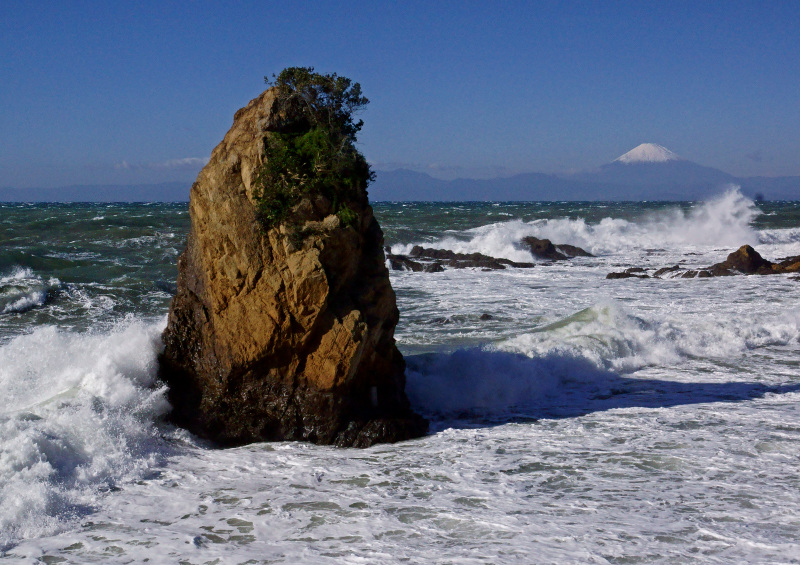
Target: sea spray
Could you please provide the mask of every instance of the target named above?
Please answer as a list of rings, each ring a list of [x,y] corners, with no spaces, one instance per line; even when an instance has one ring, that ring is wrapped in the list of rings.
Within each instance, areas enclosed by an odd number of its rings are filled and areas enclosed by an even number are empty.
[[[632,266],[706,266],[723,259],[732,249],[676,244],[659,253],[650,235],[639,246],[632,240],[601,256],[500,271],[450,270],[439,273],[391,272],[401,314],[398,343],[408,362],[408,392],[432,420],[433,433],[419,440],[361,450],[339,449],[287,442],[215,450],[199,443],[172,441],[185,437],[159,422],[155,406],[119,400],[117,406],[144,406],[138,418],[127,420],[95,389],[48,403],[64,387],[42,388],[38,355],[53,374],[68,374],[70,367],[101,374],[100,351],[109,360],[125,336],[131,343],[128,368],[118,365],[113,373],[141,375],[132,391],[160,398],[141,362],[154,359],[170,296],[156,281],[175,281],[175,256],[149,244],[116,247],[111,243],[156,232],[177,234],[170,246],[182,248],[188,227],[186,205],[66,205],[1,207],[0,229],[13,229],[13,240],[0,238],[0,277],[25,264],[44,281],[57,277],[65,286],[53,300],[26,311],[0,315],[0,363],[11,359],[6,346],[27,347],[32,372],[15,357],[18,375],[29,375],[30,391],[13,391],[21,409],[0,419],[1,467],[20,473],[8,491],[2,474],[2,562],[128,563],[273,561],[282,563],[431,562],[465,559],[502,563],[553,562],[696,562],[789,563],[800,553],[800,472],[797,463],[800,422],[797,295],[800,283],[789,276],[605,280],[606,273]],[[670,203],[377,203],[375,209],[389,243],[438,242],[448,238],[471,241],[476,227],[516,218],[523,225],[551,225],[555,219],[581,219],[590,232],[605,218],[628,222],[634,230],[654,218],[689,217],[697,205]],[[769,259],[800,254],[800,207],[795,203],[759,202],[757,250]],[[124,331],[128,323],[145,329],[143,341]],[[97,259],[75,255],[75,239]]]
[[[28,268],[15,267],[9,274],[0,277],[0,314],[21,313],[43,305],[59,290],[61,284],[58,279],[52,277],[46,280],[42,277],[34,273],[32,269]]]
[[[513,415],[547,417],[583,410],[593,401],[630,386],[623,378],[647,367],[683,367],[702,358],[729,362],[762,348],[796,346],[800,337],[800,314],[788,313],[775,319],[761,320],[682,320],[668,317],[647,319],[633,315],[616,303],[606,302],[493,344],[461,349],[447,353],[427,353],[408,357],[408,395],[414,407],[435,420],[453,418],[502,419]],[[564,410],[571,402],[574,410]]]
[[[529,221],[515,220],[489,224],[465,231],[463,239],[449,236],[425,245],[429,247],[442,248],[464,253],[476,252],[517,261],[530,261],[530,253],[518,244],[526,235],[550,239],[553,243],[577,245],[597,255],[606,255],[644,247],[663,247],[733,248],[746,244],[756,245],[760,239],[751,224],[760,212],[754,202],[742,195],[737,187],[732,187],[723,194],[704,203],[698,204],[687,211],[676,207],[649,214],[636,221],[619,218],[607,217],[592,225],[582,218],[554,218]],[[393,246],[394,253],[409,253],[412,244]]]
[[[47,326],[17,337],[0,347],[0,389],[4,394],[0,425],[0,548],[19,539],[52,533],[73,519],[93,510],[101,490],[113,489],[117,483],[138,477],[158,463],[167,449],[154,422],[168,410],[164,388],[155,382],[155,364],[163,321],[149,324],[130,318],[120,322],[112,332],[98,334],[79,334]]]

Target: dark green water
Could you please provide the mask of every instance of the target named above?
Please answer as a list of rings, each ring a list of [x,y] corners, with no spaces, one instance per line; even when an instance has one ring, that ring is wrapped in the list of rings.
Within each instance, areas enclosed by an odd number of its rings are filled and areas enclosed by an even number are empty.
[[[128,314],[151,320],[167,313],[177,274],[176,261],[184,247],[189,227],[188,204],[0,204],[0,313],[0,341],[45,323],[76,330],[106,328]],[[562,202],[530,203],[511,202],[507,203],[374,203],[375,214],[383,228],[387,245],[437,241],[448,237],[463,240],[472,236],[469,230],[490,224],[513,221],[528,222],[563,218],[595,225],[607,217],[636,223],[670,211],[689,212],[696,204],[646,202],[642,203]],[[781,203],[766,202],[757,204],[761,212],[752,223],[755,229],[777,229],[800,225],[800,202]],[[33,296],[30,304],[18,302],[26,296]]]

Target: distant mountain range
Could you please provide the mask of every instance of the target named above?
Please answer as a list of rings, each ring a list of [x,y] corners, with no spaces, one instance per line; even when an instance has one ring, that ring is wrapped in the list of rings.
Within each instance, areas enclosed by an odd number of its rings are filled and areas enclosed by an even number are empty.
[[[550,201],[581,200],[585,201],[702,200],[719,193],[729,185],[739,185],[743,193],[751,198],[762,197],[768,200],[800,200],[800,177],[736,177],[718,169],[703,166],[688,160],[657,144],[644,143],[611,162],[593,170],[569,174],[526,173],[493,179],[468,179],[442,180],[423,173],[405,169],[378,171],[376,181],[368,188],[372,201]],[[55,188],[0,188],[0,202],[188,202],[191,183],[172,182],[152,185],[86,185]]]
[[[169,183],[134,185],[77,185],[54,188],[24,188],[26,189],[0,187],[0,202],[188,202],[192,182],[167,182]]]
[[[731,184],[740,186],[743,193],[752,198],[760,196],[770,200],[800,200],[800,177],[736,177],[718,169],[703,166],[682,158],[660,145],[646,143],[637,147],[613,161],[594,170],[571,174],[524,173],[508,177],[484,180],[467,179],[439,180],[426,174],[404,169],[378,172],[376,180],[369,189],[371,199],[375,201],[400,201],[404,200],[433,201],[512,201],[517,200],[540,201],[569,200],[703,200],[718,193]]]

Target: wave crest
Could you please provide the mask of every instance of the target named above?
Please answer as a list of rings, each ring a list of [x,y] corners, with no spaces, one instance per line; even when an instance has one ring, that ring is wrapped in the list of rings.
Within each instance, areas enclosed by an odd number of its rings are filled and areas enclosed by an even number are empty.
[[[4,392],[4,402],[0,414],[0,485],[0,548],[7,547],[20,539],[54,533],[71,519],[86,513],[96,503],[98,491],[114,488],[115,483],[140,476],[159,461],[166,449],[154,422],[169,409],[164,388],[156,383],[156,356],[160,346],[160,333],[164,323],[148,324],[128,318],[111,332],[102,334],[80,334],[49,327],[39,327],[29,334],[17,337],[0,347],[0,387]]]
[[[44,279],[28,268],[17,267],[8,275],[0,277],[0,314],[21,313],[43,305],[53,297],[61,286],[61,282],[56,278]]]
[[[614,394],[614,390],[637,388],[636,383],[649,380],[624,376],[648,367],[679,367],[705,359],[712,361],[746,360],[746,352],[767,347],[782,347],[800,341],[800,315],[789,313],[779,319],[761,321],[700,319],[687,324],[678,319],[648,320],[630,315],[612,302],[585,309],[565,318],[495,344],[448,353],[431,353],[408,357],[407,391],[412,404],[425,415],[434,418],[460,416],[502,419],[514,414],[541,417],[578,413],[596,400]],[[699,387],[709,394],[726,388],[710,384]],[[668,389],[694,385],[690,383],[662,385]],[[749,368],[743,368],[743,374],[748,374]]]
[[[750,224],[761,213],[752,200],[743,196],[738,187],[733,186],[723,194],[686,211],[677,207],[633,221],[619,218],[605,218],[595,224],[588,224],[584,218],[562,218],[530,221],[515,220],[482,226],[463,232],[467,239],[449,237],[424,245],[466,253],[476,252],[517,261],[530,261],[530,252],[519,247],[519,243],[526,235],[549,239],[555,243],[577,245],[597,255],[616,253],[627,250],[655,247],[659,248],[678,246],[682,247],[729,248],[747,244],[756,245],[759,241],[759,234]],[[407,253],[414,244],[393,246],[394,253]]]

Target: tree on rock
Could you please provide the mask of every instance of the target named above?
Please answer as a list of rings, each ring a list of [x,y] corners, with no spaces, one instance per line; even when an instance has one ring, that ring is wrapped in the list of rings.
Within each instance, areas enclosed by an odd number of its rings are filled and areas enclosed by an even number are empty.
[[[356,148],[357,134],[363,126],[363,120],[354,121],[354,115],[368,104],[368,99],[362,95],[360,84],[335,74],[315,73],[313,67],[289,67],[271,79],[265,76],[265,82],[276,89],[276,118],[269,126],[264,142],[264,163],[258,175],[257,201],[258,215],[265,230],[286,220],[291,209],[306,195],[317,193],[329,199],[343,224],[349,225],[357,218],[350,204],[374,177],[366,160]]]

